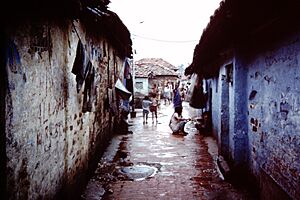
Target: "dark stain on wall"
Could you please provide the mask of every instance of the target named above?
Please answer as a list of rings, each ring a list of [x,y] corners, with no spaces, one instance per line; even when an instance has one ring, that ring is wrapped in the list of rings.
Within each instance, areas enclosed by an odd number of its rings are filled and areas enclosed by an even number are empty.
[[[256,90],[252,90],[249,96],[249,100],[253,100],[255,97],[257,93],[257,91]]]
[[[42,52],[47,51],[48,51],[49,55],[49,60],[51,59],[52,55],[52,44],[50,34],[50,28],[48,25],[44,25],[36,24],[31,27],[31,35],[33,36],[31,39],[31,44],[30,48],[29,53],[33,55],[35,51],[36,52],[39,52],[38,53],[41,59],[42,57]]]
[[[252,131],[255,132],[259,131],[258,130],[258,127],[261,125],[259,124],[257,119],[251,118],[250,121],[252,127]]]
[[[28,176],[27,168],[28,162],[27,158],[26,158],[22,160],[22,162],[18,176],[18,180],[17,181],[19,184],[19,192],[20,190],[19,196],[20,194],[19,199],[27,199],[28,197],[28,193],[30,185],[29,174]]]
[[[290,105],[286,102],[281,102],[280,105],[280,115],[281,119],[287,120],[287,117],[290,109]]]

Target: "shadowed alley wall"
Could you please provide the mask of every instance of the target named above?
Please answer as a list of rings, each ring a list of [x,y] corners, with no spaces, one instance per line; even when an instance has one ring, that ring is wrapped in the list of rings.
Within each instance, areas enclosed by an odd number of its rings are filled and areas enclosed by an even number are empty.
[[[6,30],[7,39],[6,50],[7,61],[6,65],[7,79],[7,85],[5,96],[5,106],[6,162],[7,195],[9,199],[51,199],[60,193],[67,198],[71,198],[77,183],[85,179],[87,169],[91,166],[91,161],[97,150],[105,147],[114,125],[115,119],[118,115],[118,107],[114,93],[108,106],[108,88],[112,89],[117,77],[121,77],[120,72],[123,65],[123,58],[119,58],[110,44],[105,38],[99,35],[91,35],[80,22],[73,20],[64,20],[56,21],[39,20],[35,21],[26,21],[8,26]],[[95,101],[91,112],[82,112],[84,85],[77,94],[75,75],[71,72],[76,55],[76,50],[79,39],[80,39],[95,70]],[[69,190],[73,192],[65,192]]]
[[[233,167],[238,166],[250,171],[255,178],[261,190],[261,199],[298,199],[300,195],[299,181],[300,165],[299,155],[300,139],[299,131],[300,123],[300,77],[300,67],[299,63],[300,55],[300,32],[290,34],[284,39],[278,40],[265,46],[257,46],[257,48],[248,48],[245,46],[237,50],[231,61],[233,64],[233,69],[232,74],[227,72],[228,60],[220,67],[219,74],[211,79],[213,92],[212,98],[213,104],[212,110],[214,135],[218,138],[219,149],[219,153],[229,160]],[[223,93],[229,93],[229,102],[222,99]],[[229,129],[224,130],[223,120],[228,123]],[[229,115],[226,115],[226,109],[223,104],[229,106]],[[229,82],[229,86],[224,87],[224,82]],[[232,83],[228,80],[231,80],[230,75],[232,75]]]

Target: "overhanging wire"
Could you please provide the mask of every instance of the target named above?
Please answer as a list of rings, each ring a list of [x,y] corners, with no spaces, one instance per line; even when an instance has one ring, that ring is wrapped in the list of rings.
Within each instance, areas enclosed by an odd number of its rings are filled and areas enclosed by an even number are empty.
[[[189,43],[196,42],[199,40],[184,40],[180,41],[174,40],[166,40],[158,39],[149,37],[139,36],[141,35],[132,34],[132,36],[138,37],[143,39],[155,41],[159,42],[174,43]]]

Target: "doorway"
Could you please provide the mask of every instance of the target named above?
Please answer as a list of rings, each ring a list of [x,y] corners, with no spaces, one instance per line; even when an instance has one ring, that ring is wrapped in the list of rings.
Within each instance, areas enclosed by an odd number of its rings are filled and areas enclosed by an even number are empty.
[[[221,146],[220,150],[221,155],[227,160],[229,159],[229,122],[230,118],[229,111],[229,83],[228,78],[226,75],[222,75],[221,80],[221,114],[220,118],[221,122],[220,133],[220,140],[221,138],[220,145]]]

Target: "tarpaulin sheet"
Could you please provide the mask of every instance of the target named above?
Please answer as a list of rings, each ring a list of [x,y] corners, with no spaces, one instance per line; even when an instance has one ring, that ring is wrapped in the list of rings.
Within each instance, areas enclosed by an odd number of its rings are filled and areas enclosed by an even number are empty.
[[[121,97],[121,98],[125,100],[129,100],[132,94],[131,92],[126,89],[126,88],[120,80],[121,79],[118,79],[115,85],[116,90]]]

